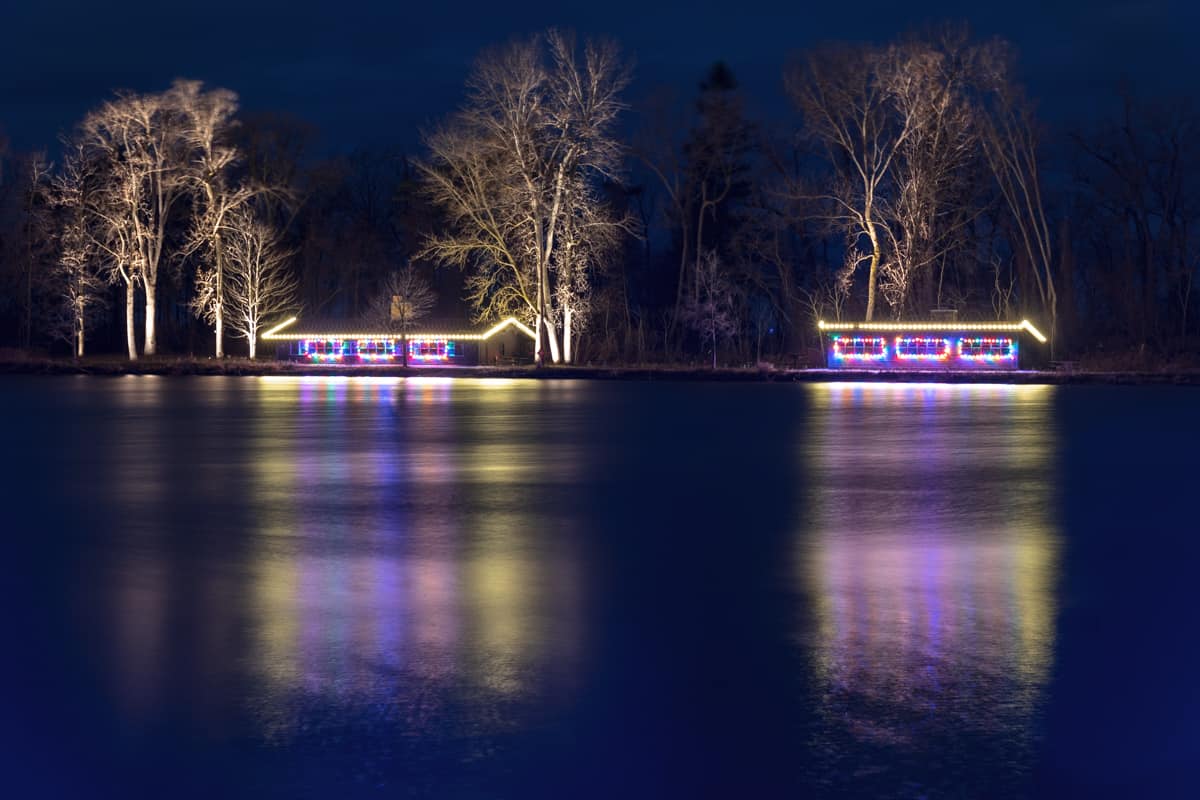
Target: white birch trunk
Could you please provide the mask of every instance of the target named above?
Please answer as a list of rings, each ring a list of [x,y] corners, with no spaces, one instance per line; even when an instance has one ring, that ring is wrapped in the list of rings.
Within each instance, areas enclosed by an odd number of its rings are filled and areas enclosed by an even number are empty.
[[[564,309],[563,351],[563,360],[566,365],[572,363],[572,312],[570,306],[566,305]]]
[[[542,351],[543,347],[542,340],[543,316],[539,313],[536,318],[535,327],[535,352],[534,356],[536,364],[540,366],[542,362]]]
[[[126,316],[127,344],[129,360],[133,361],[137,360],[138,356],[136,344],[136,335],[134,314],[135,298],[135,286],[132,280],[126,281]]]
[[[546,329],[552,363],[559,364],[561,357],[559,345],[557,338],[557,332],[553,323],[547,319],[546,322]]]
[[[875,225],[869,216],[872,212],[869,204],[867,210],[867,230],[872,249],[869,265],[868,282],[868,298],[865,316],[865,321],[870,322],[873,318],[876,299],[876,291],[878,268],[881,255],[880,243]]]
[[[215,309],[215,354],[216,358],[220,359],[224,357],[223,346],[223,333],[224,321],[222,304],[218,302]],[[251,345],[251,358],[253,358],[253,342]],[[218,280],[218,286],[221,284]]]
[[[145,280],[145,338],[143,351],[144,355],[151,356],[156,355],[155,306],[156,285]]]

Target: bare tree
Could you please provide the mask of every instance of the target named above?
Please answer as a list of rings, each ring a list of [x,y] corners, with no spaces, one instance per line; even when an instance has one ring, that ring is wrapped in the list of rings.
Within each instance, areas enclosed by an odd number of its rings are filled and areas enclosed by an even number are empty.
[[[51,277],[55,298],[50,327],[50,334],[70,345],[77,359],[85,356],[85,335],[98,313],[108,305],[104,290],[106,284],[96,243],[89,230],[88,204],[86,196],[90,189],[87,160],[77,149],[66,156],[61,170],[48,187],[50,201],[60,221],[57,233],[57,260],[51,272]]]
[[[900,117],[909,120],[909,133],[898,146],[894,163],[894,190],[883,204],[889,248],[880,269],[881,291],[898,319],[902,315],[916,274],[937,264],[945,265],[947,259],[966,244],[963,233],[980,211],[978,174],[972,169],[981,159],[978,115],[971,97],[976,87],[985,48],[971,43],[963,30],[948,30],[930,39],[914,39],[889,49],[889,62],[882,75]]]
[[[836,276],[832,278],[825,277],[817,281],[813,289],[800,289],[800,295],[803,299],[811,327],[815,329],[820,321],[832,318],[836,321],[842,321],[844,305],[848,295],[849,287],[841,278]]]
[[[898,153],[913,130],[913,109],[895,104],[892,73],[897,61],[892,49],[862,45],[829,47],[812,52],[803,63],[789,71],[785,78],[788,91],[804,116],[805,130],[823,146],[835,176],[831,186],[808,196],[826,205],[825,218],[849,231],[852,249],[861,256],[847,265],[853,274],[864,261],[868,264],[866,321],[874,318],[878,278],[886,243],[884,198]],[[856,243],[865,238],[867,247],[860,252]]]
[[[417,271],[414,265],[410,264],[403,269],[390,273],[385,280],[378,295],[370,307],[370,314],[374,321],[389,330],[401,332],[403,341],[403,365],[408,366],[408,352],[407,335],[414,325],[428,315],[436,303],[436,295],[430,285]]]
[[[178,81],[173,90],[184,122],[183,134],[190,148],[187,172],[195,197],[192,223],[184,253],[203,253],[206,264],[201,266],[197,273],[198,296],[203,296],[203,302],[192,304],[198,315],[215,327],[215,357],[224,357],[225,292],[224,287],[225,265],[222,231],[229,214],[251,200],[260,191],[246,183],[231,185],[229,171],[239,158],[239,152],[230,140],[238,104],[237,95],[229,90],[215,89],[205,92],[199,81]]]
[[[477,63],[468,84],[468,104],[445,127],[426,137],[431,161],[418,165],[433,201],[447,215],[448,228],[428,240],[425,253],[442,262],[471,268],[467,291],[480,319],[515,313],[536,323],[536,361],[543,363],[543,340],[549,345],[552,361],[571,360],[573,354],[559,341],[558,325],[571,325],[574,292],[558,293],[559,266],[575,262],[557,257],[568,218],[585,212],[590,221],[574,228],[580,238],[611,236],[610,229],[630,226],[600,203],[598,192],[579,189],[617,176],[622,152],[611,131],[623,106],[618,96],[629,80],[614,45],[588,41],[579,53],[572,36],[553,30],[542,36],[485,54]]]
[[[689,298],[684,309],[684,316],[690,327],[698,333],[702,341],[712,348],[712,367],[716,370],[718,345],[721,340],[730,338],[737,330],[737,321],[734,309],[733,288],[723,270],[717,252],[707,251],[700,263],[698,273],[698,292],[694,299]]]
[[[639,140],[638,157],[659,180],[669,207],[664,209],[667,222],[676,227],[679,256],[674,302],[667,329],[668,340],[683,321],[685,299],[694,298],[699,288],[697,271],[707,249],[736,253],[741,229],[739,211],[750,190],[751,155],[755,144],[754,127],[745,119],[743,103],[733,71],[723,62],[714,63],[701,82],[694,112],[685,116],[671,107],[670,97],[655,98]],[[681,142],[675,141],[679,130],[687,131]]]
[[[1050,317],[1051,345],[1052,352],[1058,325],[1058,306],[1053,267],[1053,246],[1043,198],[1039,171],[1037,125],[1032,106],[1013,81],[1011,61],[1006,54],[998,50],[988,67],[984,87],[988,93],[988,112],[983,121],[982,139],[986,156],[1017,233],[1013,248],[1027,259],[1034,279],[1042,309]]]
[[[1200,116],[1188,102],[1137,99],[1128,89],[1121,91],[1121,116],[1072,137],[1081,157],[1076,169],[1080,199],[1089,205],[1088,221],[1101,230],[1092,234],[1109,241],[1096,266],[1108,262],[1113,266],[1114,289],[1125,298],[1114,303],[1130,332],[1144,346],[1154,340],[1165,341],[1174,321],[1178,323],[1179,344],[1186,347],[1187,326],[1196,266],[1200,256],[1200,164],[1192,144],[1200,127]],[[1064,263],[1059,263],[1064,291],[1070,290]],[[1166,306],[1163,302],[1172,295],[1178,305]]]
[[[256,358],[257,339],[265,321],[293,309],[296,305],[297,281],[288,269],[288,263],[294,253],[284,248],[280,233],[270,225],[257,219],[249,207],[244,205],[228,213],[221,233],[226,255],[226,273],[224,283],[229,326],[234,335],[248,340],[250,359]],[[215,286],[215,277],[209,269],[199,282],[210,292]]]
[[[127,285],[127,323],[133,323],[133,284],[140,282],[145,291],[145,322],[144,353],[151,356],[157,352],[156,325],[157,286],[167,240],[167,226],[173,207],[188,187],[186,128],[180,110],[181,90],[180,85],[159,94],[119,93],[85,118],[80,131],[80,143],[91,152],[89,156],[104,162],[107,177],[93,210],[107,232],[103,235],[115,271]],[[127,332],[131,360],[137,357],[133,331]]]
[[[1011,318],[1012,300],[1016,285],[1015,276],[1011,272],[1005,273],[1001,259],[998,255],[993,254],[990,263],[993,279],[991,296],[993,312],[998,320],[1006,320]]]
[[[575,361],[578,337],[587,327],[595,305],[594,289],[597,275],[606,273],[623,235],[631,231],[629,218],[613,223],[609,210],[600,198],[596,187],[578,176],[566,186],[557,245],[552,257],[551,271],[555,278],[553,302],[547,312],[554,325],[562,330],[563,344],[563,359],[567,364]]]
[[[90,175],[93,182],[90,191],[76,196],[87,219],[85,226],[89,238],[100,257],[104,276],[110,284],[122,284],[125,296],[125,327],[127,352],[129,360],[136,360],[138,356],[135,322],[136,291],[141,274],[141,259],[136,243],[136,232],[128,215],[130,209],[136,207],[138,192],[129,172],[115,169],[109,160],[78,139],[74,143],[76,156]]]

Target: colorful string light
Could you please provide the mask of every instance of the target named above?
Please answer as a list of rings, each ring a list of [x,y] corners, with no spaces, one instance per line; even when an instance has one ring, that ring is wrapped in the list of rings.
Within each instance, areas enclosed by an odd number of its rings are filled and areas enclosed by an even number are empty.
[[[297,322],[297,317],[290,317],[261,335],[263,340],[294,342],[292,355],[307,358],[316,363],[331,363],[349,361],[374,363],[395,361],[403,355],[404,344],[400,337],[375,333],[315,333],[284,334],[279,331]],[[513,317],[508,317],[481,333],[444,334],[420,332],[408,335],[409,360],[418,363],[446,363],[456,358],[457,351],[455,340],[486,341],[510,326],[536,340],[536,332]]]
[[[888,356],[888,350],[886,340],[879,337],[861,337],[843,338],[839,336],[833,336],[833,358],[840,360],[863,361],[879,361],[886,360]]]
[[[870,323],[820,324],[821,332],[829,334],[829,366],[851,367],[855,363],[871,362],[875,368],[904,367],[923,369],[1016,369],[1019,364],[1019,337],[994,333],[1027,333],[1036,338],[1037,332],[1026,320],[1019,324],[1011,323],[968,323],[957,325],[945,323]],[[898,335],[886,338],[856,335],[859,330],[873,331],[896,330]],[[922,335],[928,330],[945,331],[945,335]]]
[[[1007,337],[973,337],[959,339],[957,350],[958,357],[963,360],[991,362],[1006,361],[1015,361],[1017,357],[1017,344],[1015,340]]]
[[[949,359],[952,350],[950,340],[946,338],[936,337],[902,337],[898,336],[895,340],[895,352],[897,360],[941,361],[945,361]]]
[[[403,351],[402,341],[395,339],[302,339],[297,341],[295,354],[319,363],[331,363],[343,361],[356,361],[374,363],[395,361]],[[456,346],[453,339],[420,337],[408,340],[409,360],[417,363],[448,362],[456,358]]]
[[[817,325],[820,330],[832,332],[841,331],[845,332],[860,331],[883,331],[906,332],[914,331],[931,332],[940,331],[949,333],[967,331],[1006,332],[1017,333],[1024,330],[1044,345],[1049,339],[1027,319],[1019,323],[923,322],[870,322],[830,323],[820,320]]]
[[[450,339],[421,337],[417,339],[410,339],[408,343],[409,347],[409,360],[423,363],[428,362],[447,362],[455,357],[455,348],[454,341]]]
[[[297,317],[291,317],[272,328],[262,335],[262,339],[266,341],[311,340],[348,340],[373,339],[379,337],[379,332],[345,333],[316,333],[284,334],[278,332],[297,321]],[[410,338],[469,340],[486,340],[508,327],[513,327],[536,341],[536,333],[514,317],[507,317],[482,333],[447,333],[418,331],[410,334]]]

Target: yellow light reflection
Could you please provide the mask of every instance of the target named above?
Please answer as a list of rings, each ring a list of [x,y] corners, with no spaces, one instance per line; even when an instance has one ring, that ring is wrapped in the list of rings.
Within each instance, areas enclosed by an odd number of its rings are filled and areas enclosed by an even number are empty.
[[[812,424],[803,444],[811,489],[798,543],[799,575],[804,593],[812,598],[815,677],[831,753],[838,737],[898,746],[931,720],[950,719],[963,734],[1029,730],[1053,663],[1059,536],[1054,516],[1056,440],[1051,387],[830,384],[809,387]]]
[[[262,422],[255,438],[251,488],[261,513],[255,534],[253,657],[266,694],[254,709],[267,735],[281,734],[302,724],[305,702],[394,704],[429,719],[462,688],[494,695],[498,702],[527,692],[550,639],[561,654],[574,629],[547,632],[543,617],[551,610],[556,619],[572,607],[574,581],[547,577],[570,574],[560,558],[537,550],[537,529],[521,497],[537,484],[533,471],[539,458],[500,417],[536,397],[537,383],[513,382],[497,387],[487,381],[432,378],[373,379],[321,377],[267,381],[261,391]]]

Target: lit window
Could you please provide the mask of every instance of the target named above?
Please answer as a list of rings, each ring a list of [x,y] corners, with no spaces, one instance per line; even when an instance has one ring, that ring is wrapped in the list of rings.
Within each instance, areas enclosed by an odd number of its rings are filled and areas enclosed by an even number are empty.
[[[960,358],[967,360],[993,361],[1014,359],[1016,355],[1016,343],[1014,339],[1006,337],[975,337],[959,339],[958,352]]]
[[[903,360],[944,360],[949,357],[951,350],[950,340],[944,338],[936,337],[897,337],[895,341],[896,351],[896,358]]]
[[[887,347],[885,339],[877,337],[833,337],[833,354],[835,359],[858,360],[884,360],[887,356]]]

